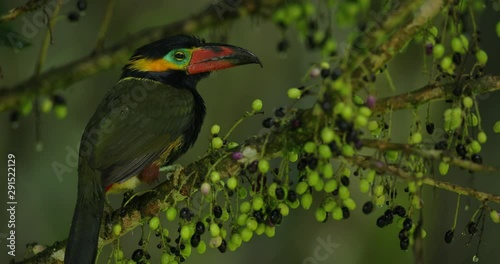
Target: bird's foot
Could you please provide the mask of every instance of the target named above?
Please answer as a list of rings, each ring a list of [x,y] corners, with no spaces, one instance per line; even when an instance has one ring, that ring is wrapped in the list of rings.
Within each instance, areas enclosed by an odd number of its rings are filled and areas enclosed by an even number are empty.
[[[173,175],[173,178],[177,178],[184,169],[184,168],[182,165],[178,164],[172,164],[174,165],[170,165],[162,167],[160,169],[161,172],[166,172],[167,181],[168,180],[170,180]]]

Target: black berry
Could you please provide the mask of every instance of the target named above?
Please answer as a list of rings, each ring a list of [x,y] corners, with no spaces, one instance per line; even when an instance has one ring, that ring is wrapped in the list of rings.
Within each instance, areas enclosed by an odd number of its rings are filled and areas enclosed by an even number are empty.
[[[373,202],[371,201],[366,202],[363,206],[362,209],[362,210],[364,214],[368,214],[372,212],[374,207]]]
[[[447,244],[449,244],[453,241],[454,235],[454,230],[450,229],[451,230],[446,231],[444,239]]]

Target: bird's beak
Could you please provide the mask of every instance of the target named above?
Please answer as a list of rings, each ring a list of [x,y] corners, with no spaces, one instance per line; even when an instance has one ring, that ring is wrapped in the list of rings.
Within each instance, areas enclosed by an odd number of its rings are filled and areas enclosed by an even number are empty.
[[[193,49],[190,62],[187,68],[187,74],[196,74],[205,72],[209,72],[246,64],[255,63],[263,66],[256,55],[249,51],[239,47],[225,44],[205,44],[204,46]]]

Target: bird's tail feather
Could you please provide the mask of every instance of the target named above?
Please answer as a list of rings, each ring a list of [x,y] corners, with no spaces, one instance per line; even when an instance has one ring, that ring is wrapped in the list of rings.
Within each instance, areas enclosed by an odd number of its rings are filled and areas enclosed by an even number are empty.
[[[93,264],[95,261],[100,228],[104,205],[105,193],[101,181],[100,173],[90,168],[85,164],[80,164],[79,169],[78,190],[77,201],[73,217],[65,254],[65,264]]]

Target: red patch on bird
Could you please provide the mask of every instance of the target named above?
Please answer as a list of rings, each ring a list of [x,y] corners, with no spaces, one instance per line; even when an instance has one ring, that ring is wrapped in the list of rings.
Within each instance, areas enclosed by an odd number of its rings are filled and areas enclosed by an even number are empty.
[[[105,187],[105,192],[107,192],[112,188],[113,184],[111,184]]]
[[[157,181],[159,176],[159,166],[155,164],[151,164],[142,170],[138,177],[141,181],[147,183],[147,184],[151,184]]]

